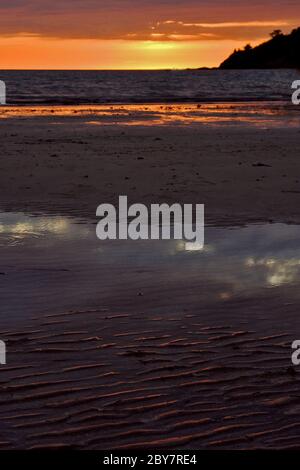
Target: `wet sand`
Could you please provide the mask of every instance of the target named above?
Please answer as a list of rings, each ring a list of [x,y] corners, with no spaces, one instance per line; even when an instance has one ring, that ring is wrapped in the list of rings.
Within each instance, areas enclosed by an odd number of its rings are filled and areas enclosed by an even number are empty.
[[[10,352],[8,367],[1,367],[1,398],[0,402],[1,432],[0,448],[27,448],[132,449],[218,449],[299,448],[299,372],[288,366],[293,323],[278,327],[282,320],[281,297],[252,299],[222,303],[213,312],[205,305],[195,313],[155,315],[154,311],[147,315],[133,312],[72,311],[30,320],[25,328],[2,332],[7,340]],[[291,306],[285,308],[286,317],[295,317]]]
[[[247,122],[216,125],[216,121],[191,124],[130,125],[90,124],[86,116],[57,116],[7,117],[0,122],[2,149],[0,180],[2,192],[1,209],[73,217],[79,229],[86,230],[85,218],[94,221],[96,206],[102,202],[116,202],[119,194],[127,194],[133,202],[179,202],[206,203],[206,222],[216,226],[235,226],[260,222],[268,225],[260,237],[250,231],[244,243],[250,253],[242,251],[242,263],[238,265],[226,239],[223,244],[224,258],[218,250],[218,240],[207,240],[207,254],[187,253],[188,261],[174,255],[172,249],[167,260],[161,253],[147,257],[141,247],[127,259],[122,248],[114,256],[85,242],[91,261],[80,248],[69,244],[63,220],[50,222],[49,237],[44,239],[39,226],[26,220],[11,222],[9,230],[5,231],[6,218],[0,218],[1,285],[1,339],[7,340],[8,362],[0,370],[0,449],[59,448],[96,449],[248,449],[299,448],[300,417],[299,400],[300,371],[291,364],[291,343],[300,336],[298,285],[299,281],[297,232],[289,225],[269,231],[274,222],[299,222],[298,200],[300,193],[298,181],[300,132],[294,125],[283,127],[281,121],[261,124]],[[58,251],[60,237],[66,237],[66,245]],[[252,269],[251,283],[243,278]],[[87,267],[85,272],[80,256],[86,259]],[[233,237],[231,248],[239,245]]]
[[[8,108],[3,110],[0,129],[2,152],[0,178],[2,208],[17,211],[40,211],[50,213],[77,215],[94,219],[96,207],[103,202],[117,203],[118,195],[127,194],[130,202],[150,203],[161,202],[204,203],[206,207],[206,222],[217,224],[240,224],[255,221],[299,222],[298,204],[300,200],[300,162],[298,156],[300,146],[299,115],[297,107],[288,108],[276,106],[271,109],[246,105],[229,105],[200,108],[161,106],[153,107],[149,106],[143,108],[131,106],[124,109],[109,107],[99,110],[74,108]]]

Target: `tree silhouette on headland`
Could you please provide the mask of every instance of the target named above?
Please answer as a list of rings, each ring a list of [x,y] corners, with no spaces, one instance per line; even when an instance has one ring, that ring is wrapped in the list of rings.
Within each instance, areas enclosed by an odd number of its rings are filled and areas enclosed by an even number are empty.
[[[257,69],[280,68],[300,68],[300,28],[296,28],[288,35],[283,34],[281,30],[275,30],[270,34],[271,38],[270,40],[260,45],[253,48],[249,44],[245,46],[244,50],[235,50],[232,55],[223,62],[220,66],[221,69]]]

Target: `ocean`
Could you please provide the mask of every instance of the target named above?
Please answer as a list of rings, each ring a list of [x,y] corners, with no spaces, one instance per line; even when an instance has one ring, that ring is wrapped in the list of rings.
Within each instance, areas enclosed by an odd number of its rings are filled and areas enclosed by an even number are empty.
[[[287,70],[171,70],[147,71],[0,71],[0,79],[6,83],[8,105],[60,105],[126,103],[194,103],[265,101],[290,101],[292,92],[291,85],[294,80],[300,79],[300,71]]]

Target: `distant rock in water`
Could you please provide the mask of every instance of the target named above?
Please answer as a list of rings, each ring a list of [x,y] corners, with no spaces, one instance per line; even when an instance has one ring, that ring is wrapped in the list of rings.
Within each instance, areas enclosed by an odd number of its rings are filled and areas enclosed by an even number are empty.
[[[296,28],[288,35],[283,34],[280,30],[275,30],[271,35],[271,39],[268,41],[260,45],[253,48],[249,45],[245,46],[244,50],[235,50],[232,55],[223,62],[220,66],[221,69],[261,69],[284,68],[300,68],[300,28]]]

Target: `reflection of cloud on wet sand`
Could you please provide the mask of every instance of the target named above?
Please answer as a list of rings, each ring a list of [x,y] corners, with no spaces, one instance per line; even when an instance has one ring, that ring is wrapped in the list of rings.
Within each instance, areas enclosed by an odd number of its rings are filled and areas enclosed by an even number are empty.
[[[60,218],[50,219],[42,218],[38,220],[31,219],[30,221],[20,221],[22,222],[0,224],[0,233],[7,233],[11,234],[24,235],[41,234],[46,232],[49,233],[55,233],[53,234],[66,233],[68,230],[70,224],[67,219]]]
[[[292,283],[296,281],[299,275],[300,267],[300,259],[286,259],[266,258],[258,259],[250,258],[245,261],[245,265],[249,268],[257,268],[261,267],[265,268],[266,282],[271,286],[279,286],[283,284]]]
[[[143,281],[152,288],[167,280],[168,285],[179,286],[183,283],[199,293],[216,300],[228,300],[241,295],[257,295],[262,289],[290,284],[295,285],[300,275],[300,227],[275,224],[229,229],[207,227],[205,235],[205,245],[179,240],[149,241],[113,241],[101,242],[97,239],[94,225],[80,224],[70,218],[58,217],[30,217],[23,214],[0,214],[0,247],[20,244],[22,248],[22,258],[31,257],[33,251],[43,250],[39,262],[46,265],[49,258],[59,257],[60,261],[65,264],[68,254],[72,258],[76,252],[76,261],[82,270],[99,269],[103,265],[107,271],[107,275],[110,280],[110,270],[114,266],[123,271],[129,284],[135,283],[135,272],[142,269],[147,279]]]

